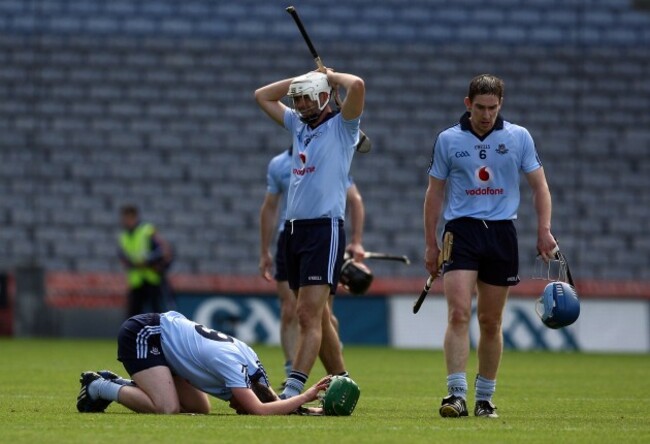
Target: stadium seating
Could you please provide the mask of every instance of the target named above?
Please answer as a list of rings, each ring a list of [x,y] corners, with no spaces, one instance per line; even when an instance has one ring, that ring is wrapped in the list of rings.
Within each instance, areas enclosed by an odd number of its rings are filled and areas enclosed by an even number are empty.
[[[2,270],[33,261],[55,271],[119,271],[114,244],[120,205],[133,201],[177,248],[176,270],[187,272],[257,274],[258,212],[264,193],[267,160],[287,146],[288,135],[258,111],[252,91],[264,83],[313,69],[311,58],[290,18],[273,2],[188,0],[117,0],[109,2],[73,0],[34,2],[0,1],[0,261]],[[553,228],[578,277],[591,278],[650,279],[649,231],[650,117],[646,110],[650,89],[650,14],[633,10],[629,1],[544,0],[440,1],[362,0],[333,6],[331,1],[295,2],[327,65],[365,77],[368,95],[362,126],[374,142],[372,154],[355,156],[352,173],[364,199],[367,214],[365,248],[409,255],[414,265],[371,264],[379,275],[422,276],[422,205],[432,144],[438,132],[454,123],[464,109],[462,101],[471,76],[490,71],[506,79],[505,118],[528,127],[536,140],[554,198]],[[522,180],[522,203],[519,222],[522,276],[530,276],[535,252],[535,217],[528,188]]]

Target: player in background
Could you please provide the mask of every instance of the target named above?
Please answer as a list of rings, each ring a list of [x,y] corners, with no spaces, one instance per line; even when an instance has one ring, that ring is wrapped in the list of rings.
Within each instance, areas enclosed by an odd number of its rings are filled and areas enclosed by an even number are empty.
[[[118,336],[118,356],[133,381],[121,377],[109,371],[94,372],[88,371],[81,374],[81,389],[77,399],[77,409],[83,413],[103,412],[111,402],[115,401],[136,412],[165,414],[186,413],[209,414],[211,407],[208,394],[225,401],[240,414],[265,415],[278,415],[295,413],[308,414],[322,414],[321,408],[302,408],[302,404],[316,400],[319,392],[326,389],[330,378],[326,377],[304,392],[291,399],[281,400],[269,386],[267,375],[256,353],[242,341],[189,320],[179,313],[173,311],[160,314],[153,313],[134,316],[123,323]]]
[[[347,376],[337,331],[331,323],[328,302],[330,292],[336,291],[345,248],[344,224],[347,182],[351,163],[359,138],[359,126],[364,104],[365,88],[363,80],[357,76],[326,69],[325,72],[312,72],[272,83],[255,90],[255,97],[259,106],[274,121],[288,130],[293,138],[290,187],[288,196],[285,255],[289,286],[297,296],[297,311],[300,333],[292,370],[281,396],[289,398],[301,392],[318,356],[332,373]],[[339,112],[334,112],[330,104],[333,88],[345,88],[346,95]],[[284,105],[281,100],[288,95],[293,104],[293,109]]]
[[[287,200],[291,170],[291,148],[272,158],[267,168],[267,191],[260,210],[260,255],[259,270],[263,278],[270,282],[275,277],[277,291],[280,301],[281,315],[280,338],[285,358],[285,372],[287,379],[292,369],[293,357],[296,352],[298,336],[298,324],[296,310],[296,297],[288,285],[284,256],[284,246],[285,238],[284,223],[286,219]],[[362,243],[362,238],[365,212],[361,195],[350,177],[348,184],[347,193],[347,207],[350,213],[351,241],[346,248],[346,252],[350,253],[356,261],[362,261],[365,253]],[[278,229],[275,256],[275,275],[271,273],[274,263],[273,257],[271,253],[271,243],[274,236],[276,224]],[[338,332],[338,321],[333,312],[333,295],[330,295],[329,306],[334,327]]]
[[[532,138],[526,129],[504,120],[500,115],[504,90],[503,80],[484,73],[471,80],[468,94],[464,101],[467,110],[456,124],[437,135],[429,168],[429,182],[424,202],[425,266],[430,274],[437,274],[437,259],[440,252],[436,237],[436,229],[441,216],[446,222],[444,231],[453,237],[449,261],[443,267],[443,286],[448,308],[448,322],[444,343],[448,395],[443,400],[439,411],[442,417],[468,416],[466,404],[467,390],[466,366],[469,353],[469,327],[473,291],[477,290],[477,314],[480,332],[478,347],[478,372],[475,382],[476,399],[474,415],[485,417],[497,417],[492,401],[503,345],[501,325],[503,313],[510,287],[518,283],[518,242],[514,222],[520,202],[520,170],[524,173],[532,190],[537,220],[537,250],[547,261],[556,245],[551,231],[551,197],[545,175]]]
[[[119,247],[118,256],[121,263],[126,270],[129,292],[127,298],[127,318],[142,313],[146,310],[157,312],[165,311],[172,302],[166,274],[173,260],[173,252],[169,243],[162,237],[153,224],[141,221],[138,208],[133,205],[124,205],[120,210],[120,219],[122,228],[118,240]]]

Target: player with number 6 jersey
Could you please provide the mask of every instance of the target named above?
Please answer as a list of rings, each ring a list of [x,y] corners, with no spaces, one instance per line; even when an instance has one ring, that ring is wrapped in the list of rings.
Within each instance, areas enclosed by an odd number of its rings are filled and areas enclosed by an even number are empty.
[[[482,74],[471,80],[464,102],[466,110],[456,125],[441,132],[436,139],[429,168],[429,182],[424,201],[425,255],[425,268],[434,277],[438,272],[439,245],[437,241],[438,225],[441,215],[444,221],[444,237],[453,239],[442,268],[444,293],[447,303],[448,323],[444,341],[448,395],[444,397],[438,413],[444,417],[468,416],[466,404],[467,390],[466,366],[469,353],[469,327],[472,305],[472,293],[477,292],[477,315],[480,333],[477,350],[478,360],[478,373],[475,380],[476,398],[474,415],[484,417],[497,417],[492,399],[503,346],[501,327],[503,312],[510,288],[519,282],[518,240],[514,222],[520,202],[519,182],[520,172],[524,173],[532,190],[535,210],[537,214],[537,249],[544,260],[549,260],[556,245],[551,229],[551,197],[545,175],[532,138],[526,129],[504,120],[500,114],[503,99],[504,83],[494,75]]]
[[[228,402],[232,408],[241,414],[270,415],[287,414],[298,412],[317,414],[322,413],[320,408],[304,409],[301,404],[316,400],[319,392],[327,388],[329,377],[324,378],[303,393],[289,400],[280,400],[270,387],[266,373],[256,353],[242,341],[194,322],[179,313],[171,311],[162,314],[152,313],[133,316],[123,323],[118,336],[118,357],[133,380],[123,379],[111,371],[88,371],[81,374],[81,387],[76,406],[81,413],[103,412],[113,400],[138,413],[199,413],[206,414],[210,412],[209,394]]]

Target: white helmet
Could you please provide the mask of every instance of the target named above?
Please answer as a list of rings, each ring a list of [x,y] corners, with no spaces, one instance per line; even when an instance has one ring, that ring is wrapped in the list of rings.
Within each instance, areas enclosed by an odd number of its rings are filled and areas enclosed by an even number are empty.
[[[322,111],[327,105],[331,96],[332,88],[328,82],[326,74],[319,72],[311,72],[294,78],[290,84],[287,95],[293,99],[297,97],[308,96],[313,101],[317,103],[318,109],[318,113],[307,116],[303,115],[300,111],[296,110],[302,119],[312,121],[317,119]],[[328,94],[327,99],[321,104],[319,96],[323,92]]]

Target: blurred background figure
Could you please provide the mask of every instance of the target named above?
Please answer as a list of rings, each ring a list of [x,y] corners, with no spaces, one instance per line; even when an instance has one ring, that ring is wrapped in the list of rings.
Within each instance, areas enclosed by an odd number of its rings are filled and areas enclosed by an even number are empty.
[[[126,271],[129,290],[127,301],[127,318],[142,313],[147,309],[157,312],[163,312],[170,308],[174,305],[170,287],[166,278],[166,273],[171,265],[173,258],[173,254],[170,244],[163,239],[153,224],[140,221],[138,208],[133,205],[125,205],[120,209],[120,214],[122,230],[119,236],[119,258]]]

